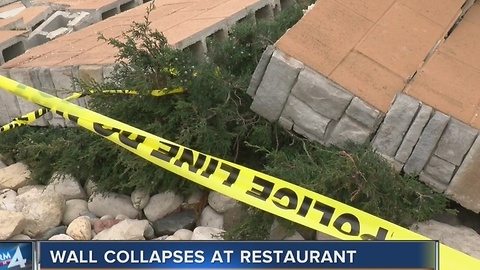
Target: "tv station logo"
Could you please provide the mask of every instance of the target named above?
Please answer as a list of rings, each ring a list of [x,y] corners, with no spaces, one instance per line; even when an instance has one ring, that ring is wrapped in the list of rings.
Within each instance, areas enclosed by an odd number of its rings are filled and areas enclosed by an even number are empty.
[[[34,262],[34,242],[0,242],[0,270],[32,270],[36,269]]]

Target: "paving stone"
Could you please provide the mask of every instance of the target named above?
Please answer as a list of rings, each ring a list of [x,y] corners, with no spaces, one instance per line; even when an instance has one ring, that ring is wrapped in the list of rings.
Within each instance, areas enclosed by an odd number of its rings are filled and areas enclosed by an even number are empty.
[[[371,130],[367,127],[362,125],[354,120],[350,116],[344,115],[337,124],[333,131],[330,135],[328,142],[329,143],[342,147],[346,146],[348,142],[352,142],[357,144],[361,144],[368,140],[368,139],[371,134]]]
[[[312,108],[315,111],[328,118],[335,120],[339,120],[349,104],[353,97],[354,96],[340,86],[309,68],[305,68],[300,73],[297,81],[292,90],[292,94]]]
[[[383,116],[382,112],[370,105],[364,101],[357,97],[354,97],[347,109],[346,114],[357,121],[361,123],[372,130],[376,129],[381,120]]]
[[[439,141],[435,154],[440,157],[458,166],[460,165],[464,157],[470,148],[474,141],[478,133],[477,130],[455,119],[452,119],[447,126],[444,132]]]
[[[423,172],[428,174],[434,179],[444,185],[445,187],[446,188],[450,182],[455,171],[456,167],[455,165],[438,157],[434,155],[433,155],[425,167],[423,171]]]
[[[422,105],[413,122],[405,136],[395,156],[395,159],[404,164],[408,159],[423,130],[425,126],[428,122],[431,116],[433,111],[432,107],[422,104]]]
[[[258,114],[270,121],[276,121],[279,117],[300,71],[303,67],[302,63],[292,58],[277,50],[273,54],[263,77],[262,81],[259,86],[254,100],[251,105],[251,109]]]
[[[444,193],[466,208],[477,213],[480,213],[480,196],[477,194],[480,189],[480,166],[477,164],[480,159],[480,139],[478,136],[466,156],[463,162],[457,171],[446,191]]]
[[[251,96],[255,96],[257,90],[262,80],[268,65],[273,54],[275,50],[275,46],[269,45],[263,53],[260,59],[252,76],[249,86],[247,90],[247,94]]]
[[[294,125],[299,127],[300,134],[307,136],[307,134],[302,134],[302,130],[313,136],[319,140],[323,140],[329,123],[332,121],[316,112],[314,110],[294,96],[290,95],[285,106],[285,108],[282,113],[282,117],[287,119],[291,121]]]
[[[450,117],[440,112],[436,111],[433,116],[428,123],[421,135],[411,155],[407,161],[404,167],[404,171],[408,173],[417,173],[421,172],[423,168],[429,159],[448,122],[450,119]]]
[[[401,143],[403,138],[409,127],[417,111],[420,104],[418,101],[411,97],[404,94],[398,94],[395,99],[393,104],[389,111],[387,112],[383,122],[380,127],[372,143],[373,147],[380,153],[393,157]]]

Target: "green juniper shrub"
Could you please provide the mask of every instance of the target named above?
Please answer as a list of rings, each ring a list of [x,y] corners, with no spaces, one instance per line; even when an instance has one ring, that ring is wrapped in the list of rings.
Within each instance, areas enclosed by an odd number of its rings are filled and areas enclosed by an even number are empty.
[[[121,40],[99,37],[118,49],[117,66],[109,79],[102,83],[76,81],[82,89],[95,91],[88,102],[92,110],[164,138],[203,152],[270,174],[402,225],[408,225],[412,222],[427,219],[446,208],[447,200],[443,195],[435,193],[410,176],[401,176],[367,146],[351,146],[343,150],[304,140],[254,114],[249,108],[252,99],[244,92],[265,47],[273,43],[290,27],[302,17],[302,11],[310,1],[303,1],[304,5],[295,5],[279,14],[275,20],[263,20],[253,24],[247,21],[234,27],[226,41],[211,42],[207,61],[199,61],[187,52],[171,48],[162,33],[150,28],[149,13],[154,6],[150,6],[144,21],[134,23]],[[202,187],[160,168],[92,133],[80,128],[54,128],[22,127],[0,134],[0,152],[12,159],[25,162],[32,170],[32,177],[43,183],[47,183],[54,172],[70,173],[84,183],[88,178],[97,183],[100,191],[110,191],[128,193],[137,188],[144,188],[153,192],[170,190],[186,195]],[[267,238],[274,216],[250,207],[248,219],[224,236],[228,239],[258,240]],[[185,92],[158,97],[153,97],[148,94],[153,89],[172,89],[182,87]],[[126,89],[139,91],[140,95],[103,95],[98,92],[106,89]],[[293,223],[280,219],[281,224],[291,231],[299,227]]]

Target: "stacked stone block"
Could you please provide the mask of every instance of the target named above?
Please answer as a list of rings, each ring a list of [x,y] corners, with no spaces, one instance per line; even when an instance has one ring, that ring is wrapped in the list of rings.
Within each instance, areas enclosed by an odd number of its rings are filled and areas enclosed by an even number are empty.
[[[398,94],[372,142],[373,147],[380,153],[395,163],[407,173],[416,175],[420,175],[420,179],[438,192],[444,192],[448,186],[478,134],[477,130],[426,105],[411,97],[404,94]]]
[[[453,199],[472,211],[480,212],[480,167],[476,163],[480,162],[480,141],[477,130],[403,93],[397,94],[386,115],[332,81],[271,46],[265,51],[254,73],[247,93],[253,97],[252,110],[271,121],[277,122],[284,127],[310,139],[328,145],[333,144],[341,147],[350,141],[357,143],[370,142],[375,150],[393,165],[397,170],[419,176],[420,180],[438,192],[444,192]]]
[[[382,113],[335,83],[296,60],[270,46],[262,56],[259,64],[252,77],[248,92],[254,98],[251,109],[260,115],[271,121],[278,121],[284,128],[291,130],[312,140],[320,141],[325,144],[332,144],[341,146],[348,142],[363,143],[369,140],[374,133],[383,117]]]
[[[73,93],[81,91],[79,87],[75,85],[73,78],[78,78],[82,80],[94,80],[100,83],[112,72],[112,66],[70,66],[68,67],[44,67],[22,68],[0,69],[0,75],[7,77],[26,85],[30,86],[54,96],[64,99]],[[3,125],[18,117],[39,109],[38,105],[0,89],[0,124]],[[57,126],[73,126],[74,124],[69,121],[65,121],[63,117],[59,115],[49,113],[35,121],[32,125],[44,126],[48,125]],[[86,98],[81,98],[70,102],[83,107],[87,107]]]

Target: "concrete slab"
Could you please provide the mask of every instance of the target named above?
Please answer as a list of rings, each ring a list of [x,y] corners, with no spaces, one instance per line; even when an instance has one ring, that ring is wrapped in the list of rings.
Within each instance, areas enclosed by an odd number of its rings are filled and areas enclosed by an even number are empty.
[[[438,40],[442,38],[444,32],[444,28],[397,1],[384,15],[373,29],[357,47],[358,51],[394,72],[406,80],[422,65],[424,60]]]
[[[466,14],[465,13],[464,21],[472,23],[478,26],[480,26],[480,3],[477,3],[470,7],[470,8]]]
[[[468,21],[462,21],[455,29],[445,42],[439,47],[439,51],[448,55],[454,58],[479,70],[480,70],[480,52],[478,48],[480,44],[480,25],[477,25]],[[480,18],[480,9],[479,9],[478,17]]]
[[[466,2],[465,0],[413,0],[415,1],[407,0],[398,0],[396,1],[408,7],[412,10],[417,12],[429,19],[435,22],[444,28],[449,26],[452,20],[455,20],[459,14],[458,12]]]
[[[353,51],[347,55],[340,65],[332,72],[330,78],[358,97],[372,105],[383,112],[387,112],[395,95],[403,90],[405,84],[402,78],[359,52]]]
[[[340,4],[348,8],[356,13],[361,16],[375,23],[379,20],[392,5],[396,0],[372,0],[368,1],[348,0],[335,0]]]
[[[450,56],[443,53],[437,52],[431,58],[428,63],[423,66],[412,81],[406,88],[404,92],[435,108],[464,122],[469,123],[474,115],[478,103],[480,99],[480,93],[477,86],[480,85],[480,71]],[[480,126],[475,127],[480,128]]]

